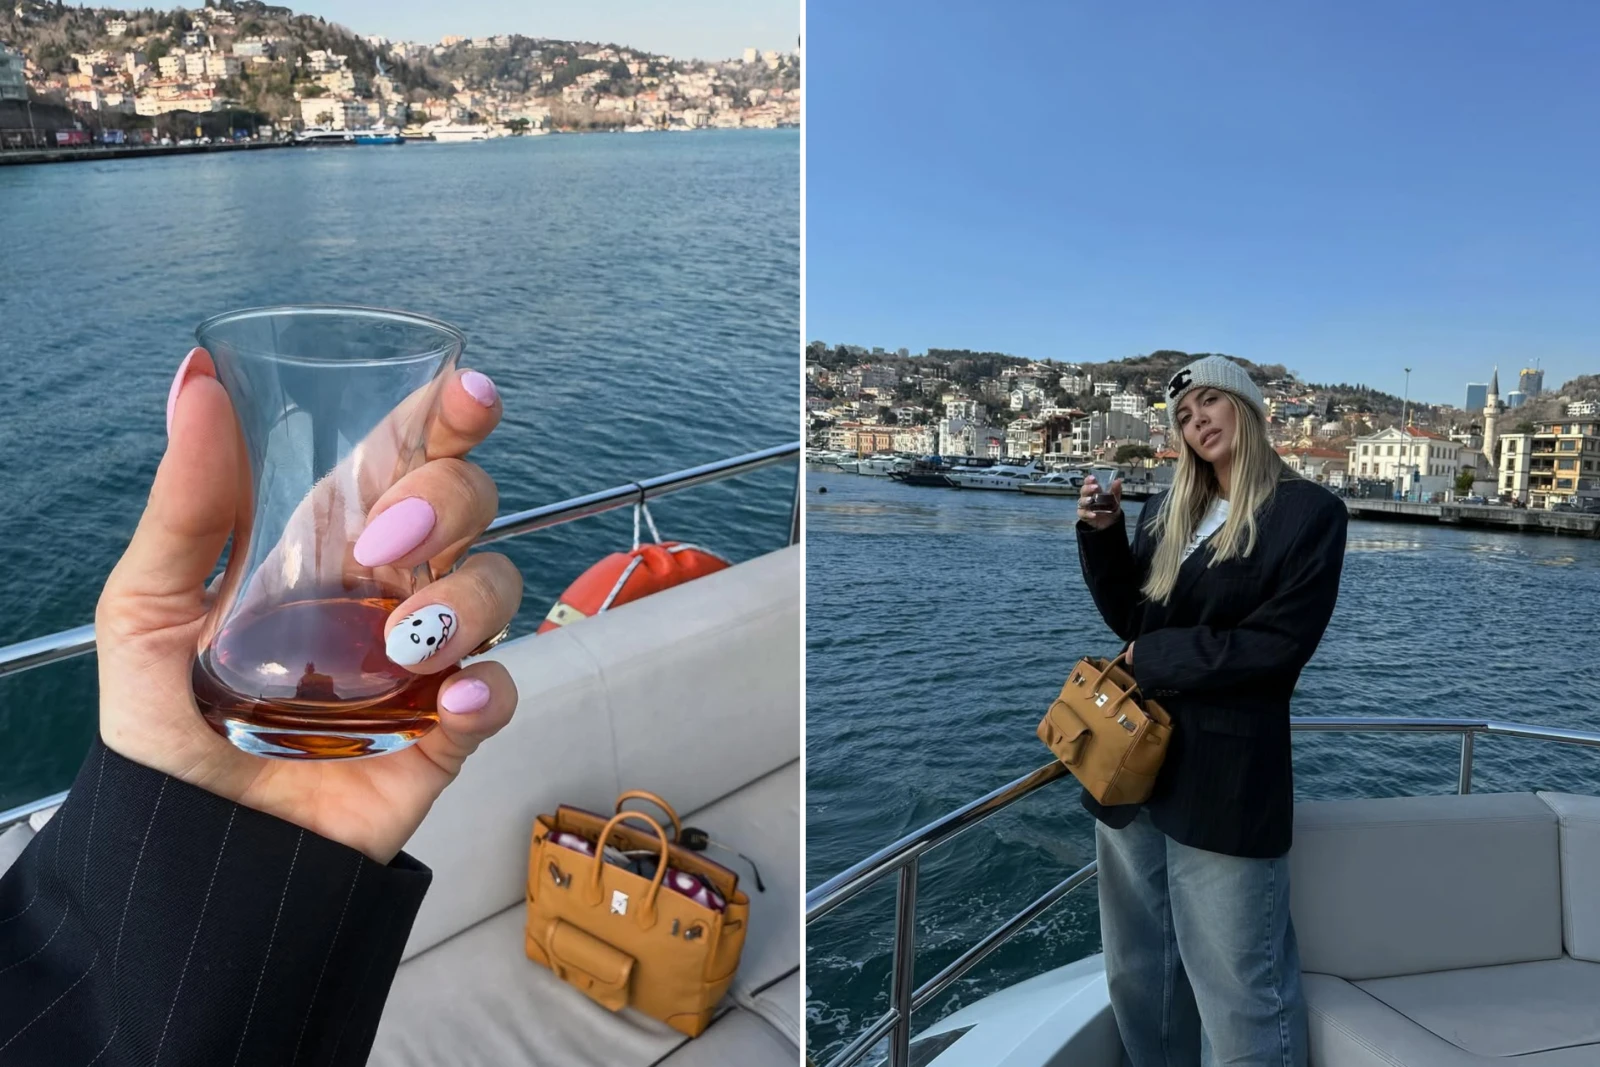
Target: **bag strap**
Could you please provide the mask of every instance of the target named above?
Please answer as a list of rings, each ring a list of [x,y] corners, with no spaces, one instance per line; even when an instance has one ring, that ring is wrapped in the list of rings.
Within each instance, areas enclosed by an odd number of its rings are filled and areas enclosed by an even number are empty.
[[[631,799],[643,800],[657,807],[667,816],[673,827],[674,833],[672,840],[677,843],[683,839],[683,829],[681,821],[675,810],[659,795],[643,790],[630,790],[621,794],[617,799],[614,809],[615,813],[621,813],[625,802]]]
[[[1104,681],[1118,664],[1126,665],[1127,652],[1125,650],[1107,662],[1105,666],[1093,680],[1089,687],[1091,693],[1096,692]],[[1118,698],[1103,709],[1103,715],[1107,718],[1112,718],[1123,703],[1133,697],[1138,691],[1138,686],[1136,681],[1132,686],[1128,687]]]
[[[601,873],[604,862],[604,848],[614,829],[622,822],[630,819],[642,821],[654,830],[661,843],[660,855],[657,869],[643,903],[638,912],[641,927],[648,930],[656,921],[655,903],[668,867],[669,849],[665,833],[659,823],[648,815],[640,812],[627,811],[618,813],[607,822],[597,841],[591,872],[587,885],[587,898],[590,906],[597,907],[602,903]]]

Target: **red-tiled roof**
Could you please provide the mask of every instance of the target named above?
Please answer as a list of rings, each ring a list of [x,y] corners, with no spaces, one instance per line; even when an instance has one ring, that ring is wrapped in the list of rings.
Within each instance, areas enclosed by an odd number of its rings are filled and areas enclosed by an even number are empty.
[[[1413,437],[1422,437],[1436,440],[1447,441],[1450,439],[1446,435],[1412,426],[1407,426],[1404,429],[1407,434]]]

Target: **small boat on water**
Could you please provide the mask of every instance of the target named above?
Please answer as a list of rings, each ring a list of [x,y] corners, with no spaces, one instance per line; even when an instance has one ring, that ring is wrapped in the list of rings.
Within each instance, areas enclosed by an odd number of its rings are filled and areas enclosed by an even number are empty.
[[[1055,471],[1044,475],[1036,480],[1025,483],[1020,486],[1020,491],[1026,494],[1046,496],[1061,496],[1076,497],[1080,493],[1085,477],[1081,471]]]
[[[350,145],[356,142],[353,131],[333,129],[329,127],[313,126],[297,132],[294,136],[294,142],[301,145],[326,146]]]
[[[911,461],[906,458],[889,454],[864,457],[855,462],[855,473],[868,476],[887,477],[897,470],[909,469]]]
[[[441,143],[449,143],[471,141],[481,141],[489,139],[491,132],[489,126],[481,124],[473,125],[449,123],[435,121],[424,125],[422,130],[431,134],[434,140]]]
[[[1030,464],[1011,464],[997,463],[986,467],[958,466],[948,472],[948,479],[956,488],[1019,492],[1023,486],[1039,478],[1041,473],[1038,469]]]
[[[398,145],[405,143],[405,138],[398,129],[391,126],[378,126],[367,129],[354,131],[354,140],[357,145]]]

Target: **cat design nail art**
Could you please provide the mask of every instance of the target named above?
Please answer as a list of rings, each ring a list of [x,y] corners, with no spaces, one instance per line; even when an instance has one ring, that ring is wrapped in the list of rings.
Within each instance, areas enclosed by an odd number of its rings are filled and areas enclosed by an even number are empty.
[[[453,609],[440,605],[429,605],[410,614],[391,630],[386,641],[386,654],[391,661],[403,666],[414,665],[430,657],[449,641],[459,623]]]

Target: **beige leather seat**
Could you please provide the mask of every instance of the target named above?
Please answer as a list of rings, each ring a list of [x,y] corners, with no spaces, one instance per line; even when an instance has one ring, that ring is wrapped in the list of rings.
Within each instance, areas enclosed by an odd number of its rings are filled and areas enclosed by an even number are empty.
[[[1292,861],[1292,911],[1301,949],[1310,1019],[1310,1060],[1313,1067],[1593,1067],[1600,1064],[1600,798],[1560,794],[1515,793],[1338,801],[1298,804]]]
[[[798,978],[800,935],[800,553],[791,547],[550,634],[505,643],[492,653],[511,669],[520,690],[519,711],[510,727],[478,753],[436,806],[408,848],[436,874],[390,995],[370,1060],[374,1067],[519,1067],[649,1067],[762,1067],[799,1061],[801,998]],[[752,902],[750,932],[724,1012],[701,1037],[692,1040],[634,1011],[613,1015],[525,958],[522,934],[528,838],[535,815],[564,802],[607,811],[618,792],[644,788],[668,798],[690,824],[756,861],[767,891],[759,894],[747,864],[724,854],[711,855],[737,871]]]

